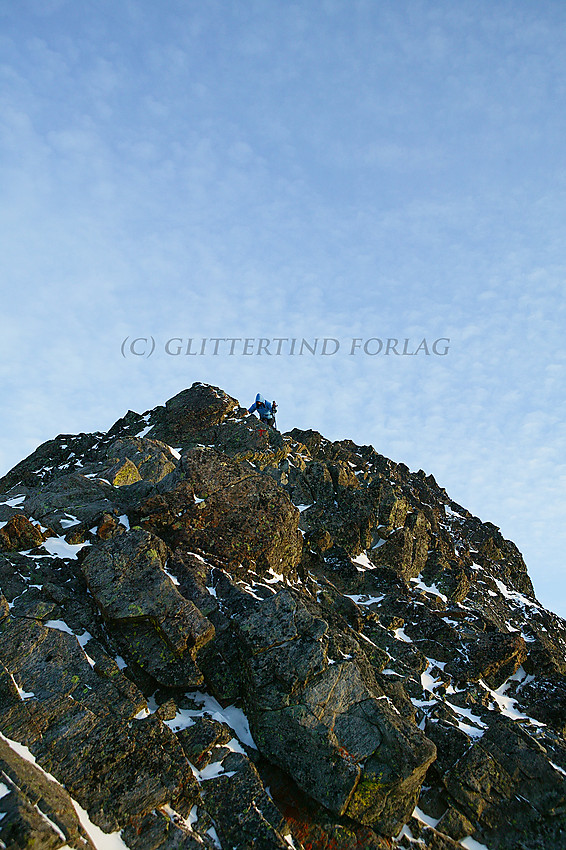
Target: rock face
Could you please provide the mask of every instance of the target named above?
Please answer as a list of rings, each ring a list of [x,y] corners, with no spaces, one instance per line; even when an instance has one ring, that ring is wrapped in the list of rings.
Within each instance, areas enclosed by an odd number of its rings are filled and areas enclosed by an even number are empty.
[[[265,427],[221,389],[198,383],[144,415],[130,411],[106,433],[62,435],[44,444],[0,481],[0,848],[101,848],[100,830],[112,834],[112,846],[143,850],[183,848],[346,850],[425,847],[434,850],[460,847],[466,837],[492,850],[541,850],[566,846],[566,623],[538,604],[520,552],[495,528],[453,502],[431,476],[385,459],[370,446],[328,441],[316,432],[295,430],[283,435]]]

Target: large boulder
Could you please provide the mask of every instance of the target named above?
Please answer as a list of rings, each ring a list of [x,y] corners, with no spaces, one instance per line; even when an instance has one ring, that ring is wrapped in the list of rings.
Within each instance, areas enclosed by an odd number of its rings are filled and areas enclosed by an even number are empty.
[[[141,529],[134,529],[125,534],[112,538],[91,549],[80,566],[88,586],[104,618],[127,652],[140,667],[145,670],[158,682],[173,687],[186,687],[202,684],[202,676],[193,660],[195,652],[214,636],[214,627],[192,602],[180,595],[173,581],[164,568],[169,552],[162,540]]]
[[[23,550],[30,549],[41,545],[47,536],[23,514],[13,515],[0,530],[0,551]]]
[[[261,604],[250,615],[239,617],[238,626],[246,667],[246,686],[252,732],[260,750],[269,759],[291,775],[301,788],[337,815],[345,814],[385,835],[394,835],[409,817],[415,805],[426,770],[436,756],[435,746],[413,725],[401,717],[385,696],[378,698],[372,693],[354,661],[328,663],[326,651],[328,624],[309,613],[305,606],[288,591],[282,591]]]
[[[134,483],[140,480],[144,480],[156,483],[175,470],[177,461],[169,446],[160,441],[145,438],[123,437],[112,442],[106,452],[108,460],[112,465],[102,474],[115,486],[122,486]]]
[[[26,513],[48,526],[69,515],[73,516],[88,525],[94,524],[103,512],[113,512],[113,487],[105,481],[87,477],[78,472],[62,475],[45,485],[31,491],[23,506]]]
[[[220,422],[227,418],[238,405],[237,401],[218,388],[197,381],[188,389],[184,390],[166,402],[165,407],[156,411],[152,420],[157,420],[147,435],[148,438],[161,441],[176,448],[191,440],[194,434]]]
[[[163,480],[160,494],[151,497],[142,505],[138,515],[140,524],[160,535],[174,549],[181,547],[185,552],[197,548],[224,560],[232,570],[246,572],[251,569],[261,575],[270,571],[287,576],[293,574],[302,554],[302,538],[298,529],[299,513],[285,492],[271,477],[254,472],[249,467],[211,449],[198,448],[185,452],[177,473]]]

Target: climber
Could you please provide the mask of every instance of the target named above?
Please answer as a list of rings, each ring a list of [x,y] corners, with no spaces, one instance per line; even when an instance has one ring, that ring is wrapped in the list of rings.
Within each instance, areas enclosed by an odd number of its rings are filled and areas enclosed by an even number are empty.
[[[275,416],[277,409],[276,401],[270,402],[266,401],[261,394],[257,393],[255,401],[247,412],[251,415],[256,409],[259,415],[260,421],[268,425],[277,431]]]

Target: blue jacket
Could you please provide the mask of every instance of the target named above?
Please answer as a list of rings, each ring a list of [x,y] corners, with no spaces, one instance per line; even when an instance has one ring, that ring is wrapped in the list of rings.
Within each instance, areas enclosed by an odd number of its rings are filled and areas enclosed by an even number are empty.
[[[261,419],[273,419],[272,405],[271,402],[265,400],[262,395],[258,393],[256,396],[256,400],[248,410],[248,413],[252,413],[257,410]],[[261,404],[261,406],[257,405]]]

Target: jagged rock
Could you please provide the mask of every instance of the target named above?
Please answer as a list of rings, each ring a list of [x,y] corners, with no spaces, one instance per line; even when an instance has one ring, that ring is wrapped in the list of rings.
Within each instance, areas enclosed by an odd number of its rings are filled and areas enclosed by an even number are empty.
[[[210,760],[212,748],[229,742],[233,736],[232,730],[217,721],[204,717],[196,720],[193,726],[182,730],[177,734],[184,752],[190,762],[198,768],[206,766]]]
[[[157,421],[147,435],[148,439],[156,439],[174,447],[181,446],[197,432],[211,426],[221,422],[237,407],[238,402],[219,389],[202,383],[194,383],[190,388],[181,392],[166,402],[165,408],[160,410],[155,417]]]
[[[9,519],[4,527],[0,528],[0,551],[20,550],[29,549],[39,546],[43,543],[46,538],[41,529],[36,526],[24,515],[14,515]]]
[[[277,806],[283,815],[291,831],[295,847],[300,842],[301,846],[313,850],[325,850],[329,847],[338,850],[391,850],[391,841],[380,836],[370,828],[355,822],[346,817],[340,818],[312,800],[281,770],[265,761],[260,761],[259,768],[262,778]]]
[[[409,469],[349,440],[331,442],[314,431],[277,432],[267,428],[219,388],[195,383],[162,406],[141,414],[130,411],[105,434],[62,435],[40,447],[1,480],[0,580],[0,731],[30,748],[42,766],[53,773],[104,830],[117,830],[131,850],[213,849],[215,827],[225,847],[283,847],[288,830],[310,850],[384,850],[395,834],[397,846],[448,850],[468,835],[493,850],[540,850],[564,846],[566,753],[566,624],[537,603],[521,554],[497,529],[452,501],[431,475]],[[19,806],[30,843],[64,842],[25,794]],[[411,817],[416,802],[436,828]],[[235,728],[259,771],[238,751]],[[257,750],[236,707],[244,705]],[[201,769],[196,779],[188,760]]]
[[[69,513],[89,525],[93,525],[104,511],[112,513],[112,486],[105,482],[88,478],[78,472],[74,472],[60,477],[30,493],[24,504],[26,513],[40,521],[45,525],[53,525]]]
[[[491,633],[479,637],[476,641],[467,644],[464,651],[466,655],[446,667],[447,671],[457,679],[473,681],[484,679],[490,687],[496,689],[505,681],[517,671],[527,658],[527,646],[522,636],[515,633],[509,634]]]
[[[183,818],[172,810],[168,813],[157,810],[144,815],[133,817],[130,822],[121,832],[122,839],[130,850],[217,850],[217,846],[211,836],[201,831],[196,831],[193,825],[187,825],[187,819]]]
[[[194,449],[185,453],[180,464],[181,483],[169,482],[174,488],[150,499],[142,505],[140,523],[163,536],[172,547],[190,551],[196,548],[223,559],[234,569],[253,569],[261,574],[270,570],[291,576],[301,557],[302,539],[298,529],[298,513],[283,490],[276,485],[270,477],[251,472],[248,468],[210,449]]]
[[[49,779],[43,772],[23,758],[4,740],[0,739],[0,786],[1,802],[0,839],[5,847],[14,850],[31,850],[37,848],[41,850],[56,850],[64,845],[79,846],[85,850],[96,850],[82,827],[69,795],[61,785]]]
[[[222,847],[237,847],[243,850],[286,850],[289,846],[281,834],[282,828],[287,832],[285,820],[266,792],[255,767],[245,755],[238,753],[232,753],[223,760],[223,767],[226,773],[205,782],[202,791],[205,806],[214,819]]]
[[[115,464],[109,469],[104,472],[105,477],[112,485],[117,487],[130,485],[142,479],[136,466],[127,458]]]
[[[463,755],[443,777],[442,781],[454,805],[474,826],[474,834],[479,820],[482,825],[480,830],[484,843],[511,850],[520,841],[528,841],[527,846],[552,846],[544,844],[545,836],[558,835],[557,830],[566,835],[564,816],[566,809],[566,784],[562,775],[549,762],[542,747],[528,732],[503,716],[492,722],[481,739]],[[530,800],[530,807],[525,810],[524,799]]]
[[[521,696],[528,706],[533,717],[555,729],[563,735],[566,735],[566,684],[564,680],[556,677],[541,677],[521,688]]]
[[[141,529],[133,530],[93,547],[82,563],[81,568],[90,590],[106,620],[137,663],[160,683],[178,687],[188,687],[202,682],[202,677],[191,654],[213,637],[214,627],[192,602],[180,595],[164,568],[168,551],[163,541]]]
[[[132,484],[142,479],[156,484],[176,468],[175,459],[168,445],[160,441],[145,438],[123,437],[112,442],[107,448],[107,457],[114,465],[103,475],[115,486],[123,486]]]
[[[262,753],[288,772],[305,791],[338,815],[345,813],[362,824],[373,825],[384,834],[394,834],[413,809],[427,767],[435,756],[435,748],[420,731],[402,719],[383,696],[383,703],[367,690],[356,664],[344,662],[328,666],[323,641],[328,625],[310,614],[290,593],[283,591],[262,604],[250,617],[239,619],[238,626],[242,640],[252,653],[247,665],[247,693],[252,731]]]

